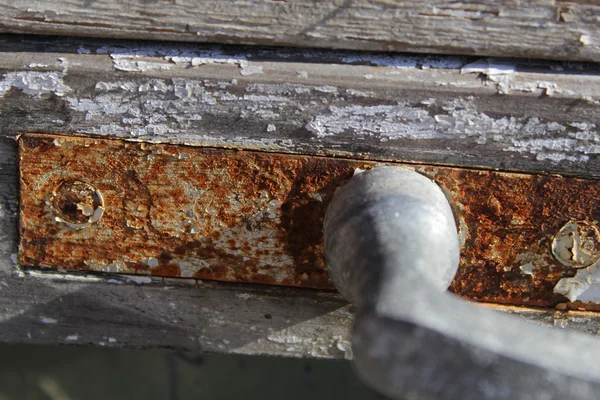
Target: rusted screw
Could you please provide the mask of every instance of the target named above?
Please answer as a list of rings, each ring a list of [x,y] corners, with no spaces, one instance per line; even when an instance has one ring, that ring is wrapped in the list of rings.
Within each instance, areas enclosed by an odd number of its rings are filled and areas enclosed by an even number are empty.
[[[61,222],[72,228],[82,229],[87,227],[91,224],[97,222],[102,216],[104,212],[104,200],[100,192],[93,186],[87,183],[76,180],[63,181],[53,192],[51,198],[51,203],[57,215],[54,220]]]
[[[555,236],[552,243],[552,252],[556,259],[562,264],[570,267],[581,268],[589,266],[599,258],[600,254],[600,233],[595,224],[585,221],[570,221],[563,226]]]

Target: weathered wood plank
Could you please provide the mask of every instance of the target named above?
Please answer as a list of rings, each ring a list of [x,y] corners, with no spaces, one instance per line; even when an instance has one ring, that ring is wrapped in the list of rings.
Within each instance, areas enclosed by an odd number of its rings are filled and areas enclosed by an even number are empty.
[[[597,65],[501,61],[448,57],[411,57],[311,51],[257,50],[123,42],[106,43],[76,40],[49,40],[4,36],[0,43],[0,135],[15,137],[19,132],[78,133],[151,141],[293,153],[333,155],[367,159],[417,162],[533,172],[560,173],[592,177],[600,175],[600,165],[595,161],[600,151],[600,70]]]
[[[56,0],[21,2],[2,0],[0,4],[0,29],[7,32],[89,36],[116,38],[252,44],[436,53],[547,58],[551,59],[600,61],[600,4],[595,1],[557,1],[539,0],[523,2],[508,0],[463,1],[450,3],[440,0],[424,2],[419,0],[390,1],[386,0],[354,0],[318,1],[302,0],[282,1],[258,0],[186,0],[174,2],[121,1],[109,0],[87,2]]]

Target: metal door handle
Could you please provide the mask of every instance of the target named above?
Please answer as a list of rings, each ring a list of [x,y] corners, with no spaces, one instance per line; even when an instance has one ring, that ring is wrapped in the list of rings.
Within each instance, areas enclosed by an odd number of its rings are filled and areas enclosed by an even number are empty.
[[[381,167],[358,174],[337,191],[326,215],[324,229],[327,262],[330,274],[338,290],[357,307],[353,338],[354,365],[360,376],[373,387],[392,398],[447,399],[600,399],[600,347],[597,340],[588,335],[544,327],[471,304],[445,291],[457,270],[459,259],[459,240],[451,207],[441,189],[429,179],[411,170],[395,167]]]

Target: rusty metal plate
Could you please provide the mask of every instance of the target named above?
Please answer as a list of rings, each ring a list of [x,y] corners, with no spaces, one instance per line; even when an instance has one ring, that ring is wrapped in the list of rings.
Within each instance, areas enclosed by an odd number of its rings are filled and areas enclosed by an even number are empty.
[[[20,262],[28,266],[220,280],[333,289],[325,267],[322,240],[322,226],[324,214],[335,189],[349,179],[357,168],[371,168],[377,163],[324,157],[279,154],[36,134],[20,136],[21,214]],[[540,306],[591,308],[596,306],[570,302],[556,287],[583,270],[594,268],[600,256],[600,242],[597,225],[600,218],[600,182],[592,180],[432,166],[405,165],[429,176],[443,187],[451,199],[458,218],[463,242],[460,269],[450,289],[462,296],[481,301]]]

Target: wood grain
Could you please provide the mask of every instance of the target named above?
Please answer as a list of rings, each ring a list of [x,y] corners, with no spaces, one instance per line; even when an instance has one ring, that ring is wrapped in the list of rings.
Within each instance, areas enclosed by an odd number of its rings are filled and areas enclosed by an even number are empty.
[[[600,61],[600,4],[596,1],[535,1],[491,0],[448,2],[440,0],[423,2],[419,0],[346,0],[324,1],[298,0],[279,1],[263,0],[184,0],[176,1],[108,0],[81,2],[73,0],[46,0],[33,2],[18,2],[2,0],[0,4],[0,29],[6,32],[71,35],[116,38],[269,45],[435,53]]]
[[[600,151],[600,70],[596,64],[509,62],[450,57],[413,57],[343,52],[263,50],[126,42],[101,42],[63,39],[51,40],[5,36],[0,41],[0,135],[15,137],[20,132],[87,134],[150,141],[292,153],[326,155],[385,161],[401,161],[595,177],[600,176],[600,165],[596,160]]]

